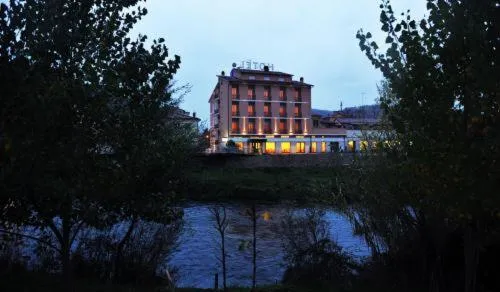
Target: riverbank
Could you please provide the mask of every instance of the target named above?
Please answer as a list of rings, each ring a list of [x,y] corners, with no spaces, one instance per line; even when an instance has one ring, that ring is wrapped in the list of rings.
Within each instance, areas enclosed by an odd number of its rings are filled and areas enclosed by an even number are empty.
[[[299,203],[315,203],[323,201],[331,196],[333,184],[342,167],[305,167],[297,168],[293,167],[271,168],[250,168],[208,167],[201,167],[189,172],[187,184],[187,200],[196,201],[250,201],[273,202],[293,201]]]

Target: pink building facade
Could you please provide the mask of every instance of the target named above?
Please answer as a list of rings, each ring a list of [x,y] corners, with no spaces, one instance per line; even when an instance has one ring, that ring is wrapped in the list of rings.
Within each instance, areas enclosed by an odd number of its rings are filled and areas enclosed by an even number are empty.
[[[298,80],[293,80],[293,75],[281,72],[272,71],[266,66],[261,70],[254,70],[235,68],[227,76],[223,71],[218,77],[217,83],[209,99],[210,107],[210,152],[221,152],[234,147],[245,153],[290,154],[297,154],[331,152],[334,148],[340,149],[345,146],[346,130],[341,128],[322,129],[313,127],[311,116],[312,85],[305,82],[302,77]]]

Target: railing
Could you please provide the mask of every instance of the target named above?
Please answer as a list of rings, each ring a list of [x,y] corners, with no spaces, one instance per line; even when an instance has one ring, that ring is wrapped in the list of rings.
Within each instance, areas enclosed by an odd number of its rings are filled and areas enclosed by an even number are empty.
[[[238,94],[234,95],[232,95],[232,99],[239,99],[240,97],[240,95]]]
[[[264,116],[267,117],[271,117],[271,112],[264,112]]]
[[[236,112],[232,112],[232,116],[240,116],[240,112],[238,111]]]
[[[302,102],[302,100],[303,102],[302,97],[295,97],[294,100],[296,102]]]
[[[285,113],[280,113],[279,116],[282,117],[286,117],[287,115],[286,111]]]
[[[302,113],[296,113],[295,112],[294,117],[301,118],[302,117]]]
[[[253,112],[248,112],[248,116],[253,117],[257,116],[256,115],[255,111]]]
[[[247,96],[248,99],[255,100],[256,99],[256,95],[254,94],[255,95],[251,95]]]

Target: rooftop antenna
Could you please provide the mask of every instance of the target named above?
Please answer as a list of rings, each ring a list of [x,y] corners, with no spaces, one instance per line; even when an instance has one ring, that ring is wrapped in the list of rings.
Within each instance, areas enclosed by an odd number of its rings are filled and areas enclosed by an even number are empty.
[[[340,111],[343,111],[343,104],[341,100],[340,103]]]

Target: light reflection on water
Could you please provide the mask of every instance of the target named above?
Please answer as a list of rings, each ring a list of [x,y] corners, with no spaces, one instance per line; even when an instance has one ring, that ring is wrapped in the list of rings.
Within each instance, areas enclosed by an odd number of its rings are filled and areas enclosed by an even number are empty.
[[[177,281],[177,287],[185,287],[210,288],[214,286],[214,273],[219,273],[219,283],[222,283],[222,273],[218,259],[220,254],[218,246],[219,239],[212,216],[208,208],[210,204],[197,204],[186,207],[184,215],[185,227],[180,239],[179,246],[172,256],[169,265],[178,268]],[[283,205],[257,205],[257,211],[260,215],[257,224],[257,284],[261,285],[279,283],[285,270],[285,264],[283,260],[282,244],[279,235],[276,231],[280,223],[282,216],[291,208]],[[248,241],[252,239],[252,222],[244,213],[249,206],[241,204],[226,205],[228,219],[230,220],[229,227],[226,233],[227,265],[228,285],[235,286],[250,286],[252,271],[252,253],[251,248],[240,250],[241,241]],[[330,225],[330,235],[344,248],[355,255],[360,257],[369,255],[369,249],[361,238],[353,235],[351,225],[348,220],[339,214],[332,211],[327,211],[325,216]],[[298,207],[292,211],[302,211]]]

